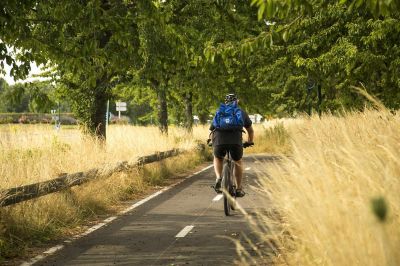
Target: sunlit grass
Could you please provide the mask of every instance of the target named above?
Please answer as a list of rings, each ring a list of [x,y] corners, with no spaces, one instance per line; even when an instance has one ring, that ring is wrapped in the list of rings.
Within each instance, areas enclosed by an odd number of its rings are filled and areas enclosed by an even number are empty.
[[[263,194],[268,196],[270,204],[267,208],[267,214],[262,217],[263,224],[259,229],[264,240],[275,248],[276,263],[286,265],[400,265],[400,259],[400,184],[400,115],[391,113],[385,110],[379,111],[367,110],[361,113],[347,113],[342,118],[329,115],[311,118],[290,128],[291,151],[290,156],[273,165],[269,164],[267,170],[269,177],[263,178]],[[385,214],[385,203],[388,207]],[[372,207],[374,201],[374,212]]]
[[[2,125],[0,129],[0,173],[2,177],[0,181],[0,188],[6,188],[51,179],[62,173],[70,173],[87,170],[91,168],[108,167],[113,165],[120,161],[134,161],[137,157],[154,153],[156,151],[165,151],[173,148],[190,149],[195,147],[201,136],[205,139],[207,135],[207,129],[203,127],[196,127],[193,136],[188,136],[182,128],[171,128],[169,135],[160,135],[157,127],[110,126],[106,146],[99,145],[94,139],[86,137],[76,128],[69,128],[56,131],[49,125]]]
[[[183,128],[171,127],[168,135],[161,135],[157,127],[143,127],[126,125],[110,126],[107,135],[107,146],[102,146],[93,139],[84,136],[77,127],[68,127],[57,132],[52,125],[0,125],[0,174],[2,178],[0,182],[0,188],[7,188],[52,179],[63,173],[71,173],[88,170],[94,168],[110,167],[121,161],[134,161],[140,156],[151,154],[157,151],[163,151],[175,148],[190,150],[200,143],[205,144],[209,131],[207,126],[195,126],[192,134],[188,134]],[[258,152],[273,151],[271,142],[266,143],[263,125],[255,126],[256,134],[256,146],[245,152]]]

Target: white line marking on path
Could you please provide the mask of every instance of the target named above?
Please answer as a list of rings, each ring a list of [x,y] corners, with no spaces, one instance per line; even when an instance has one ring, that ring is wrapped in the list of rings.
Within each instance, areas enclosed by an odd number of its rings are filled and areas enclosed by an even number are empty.
[[[187,226],[180,231],[175,237],[178,238],[182,238],[186,236],[194,227],[193,225],[189,225],[191,226]]]
[[[108,223],[113,221],[114,220],[118,218],[115,216],[111,216],[113,217],[110,217],[104,220],[104,222]]]
[[[44,252],[46,254],[52,254],[65,247],[63,246],[65,245],[56,245],[58,246],[53,246],[55,247],[51,248]]]
[[[30,266],[42,260],[47,256],[53,254],[62,249],[66,246],[63,245],[57,245],[43,252],[44,253],[33,258],[28,262],[25,262],[20,265],[22,266]]]
[[[213,168],[213,164],[210,165],[204,168],[199,171],[198,171],[187,177],[188,178],[201,173],[202,172],[211,168],[212,166]]]
[[[183,180],[175,184],[168,187],[166,187],[142,200],[134,204],[121,212],[121,214],[124,214],[134,209],[148,201],[159,195],[173,187],[178,185],[183,182],[183,181],[192,177],[208,169],[214,166],[212,165],[210,165],[188,176]]]
[[[212,201],[215,202],[219,201],[223,196],[223,194],[219,194],[215,196]]]
[[[188,176],[181,181],[168,187],[166,187],[141,200],[130,206],[126,209],[120,212],[120,215],[125,214],[150,200],[168,190],[178,185],[187,179],[199,174],[204,171],[209,169],[214,166],[212,164]],[[30,266],[44,259],[48,256],[64,248],[64,245],[57,245],[43,252],[44,253],[33,258],[28,261],[21,264],[21,266]],[[82,234],[74,236],[73,239],[76,240],[91,233],[118,218],[114,216],[106,219],[102,222],[90,228]],[[65,240],[64,243],[72,243],[72,240]],[[185,235],[194,227],[193,225]],[[180,237],[179,234],[175,237]]]
[[[33,258],[28,262],[25,262],[20,265],[22,266],[30,266],[41,260],[45,258],[45,256],[43,255],[39,255]]]
[[[247,171],[251,169],[251,168],[252,167],[248,167],[244,169]]]
[[[121,214],[124,214],[134,209],[150,200],[161,194],[170,188],[171,187],[166,187],[151,195],[150,196],[139,201],[129,207],[121,212]]]
[[[87,235],[93,232],[107,224],[107,223],[103,221],[103,222],[96,225],[90,228],[86,231],[77,237],[75,238],[79,238]]]

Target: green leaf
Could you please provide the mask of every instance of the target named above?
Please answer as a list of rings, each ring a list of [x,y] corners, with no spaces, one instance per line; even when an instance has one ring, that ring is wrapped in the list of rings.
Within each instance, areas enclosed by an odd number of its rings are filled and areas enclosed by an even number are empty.
[[[266,7],[266,6],[264,3],[260,5],[258,9],[258,13],[257,14],[258,20],[261,20],[263,17],[264,12]]]
[[[13,61],[12,62],[12,58],[10,56],[6,55],[5,58],[7,65],[11,66]]]
[[[289,36],[288,31],[289,30],[285,30],[282,35],[283,40],[286,42],[287,42],[288,38],[288,34]]]
[[[275,5],[273,0],[268,0],[267,4],[268,2],[268,5],[267,14],[269,18],[272,18],[274,16],[275,10],[274,11]]]
[[[361,7],[362,4],[363,6],[364,0],[355,0],[354,2],[353,0],[353,4],[355,1],[355,5],[357,8]]]

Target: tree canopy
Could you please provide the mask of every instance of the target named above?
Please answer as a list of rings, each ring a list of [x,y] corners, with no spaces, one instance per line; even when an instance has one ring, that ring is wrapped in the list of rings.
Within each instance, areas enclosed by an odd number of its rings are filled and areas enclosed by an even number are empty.
[[[129,101],[134,122],[147,124],[157,120],[162,132],[168,132],[168,123],[183,125],[191,129],[194,113],[205,123],[225,93],[236,92],[241,99],[241,103],[248,111],[268,115],[293,115],[314,110],[334,112],[343,108],[362,108],[365,102],[351,87],[363,86],[390,108],[399,109],[399,49],[400,29],[398,0],[342,0],[338,1],[316,0],[218,0],[214,1],[202,0],[62,0],[32,1],[3,0],[0,5],[0,61],[12,66],[12,75],[23,79],[29,71],[31,60],[45,65],[59,93],[71,101],[72,108],[89,133],[105,138],[105,107],[107,100],[124,100]],[[44,94],[37,94],[37,98],[44,102]],[[15,87],[12,95],[18,95],[19,89]]]

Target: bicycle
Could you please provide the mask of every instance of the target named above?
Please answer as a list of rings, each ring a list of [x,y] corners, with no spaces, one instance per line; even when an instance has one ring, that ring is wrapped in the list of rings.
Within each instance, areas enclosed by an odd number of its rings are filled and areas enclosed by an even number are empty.
[[[234,165],[235,163],[231,158],[230,152],[228,150],[226,158],[224,160],[222,175],[222,182],[221,180],[223,197],[224,207],[224,212],[226,216],[230,216],[231,212],[231,210],[235,210],[236,208],[236,189],[237,185],[236,180],[233,173],[234,169]]]
[[[231,159],[230,151],[228,151],[224,159],[223,165],[221,186],[223,195],[224,208],[224,212],[226,216],[231,216],[231,210],[236,210],[236,194],[237,182],[233,172],[234,170],[235,162]],[[243,149],[254,145],[254,143],[243,142]],[[210,138],[207,142],[209,146],[212,146]]]

